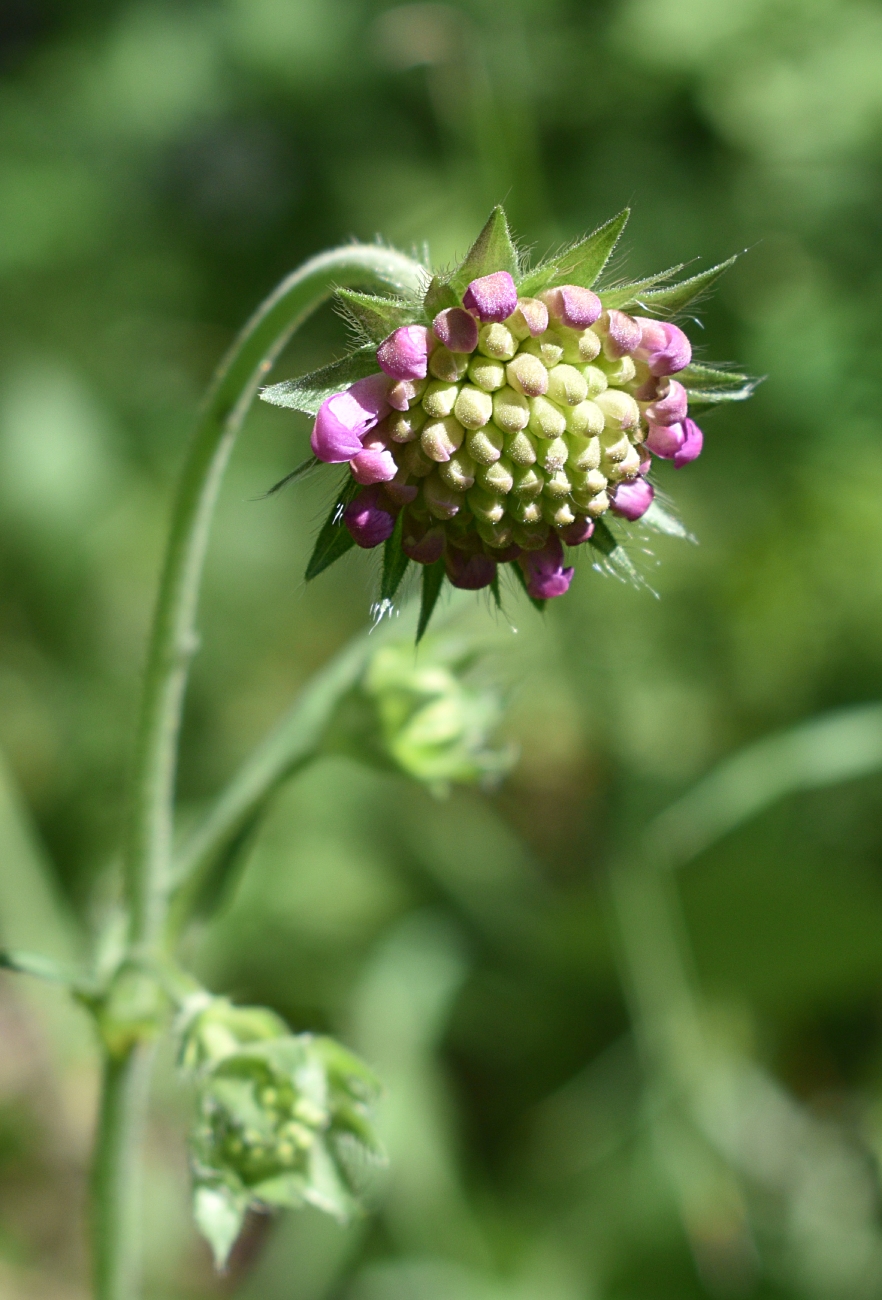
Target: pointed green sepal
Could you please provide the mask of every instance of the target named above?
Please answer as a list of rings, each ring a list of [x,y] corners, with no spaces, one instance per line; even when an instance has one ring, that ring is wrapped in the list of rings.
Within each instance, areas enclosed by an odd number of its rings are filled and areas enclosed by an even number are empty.
[[[725,369],[712,367],[698,362],[692,362],[687,366],[676,373],[676,380],[686,386],[712,387],[723,386],[740,386],[751,381],[747,374]]]
[[[441,558],[433,564],[424,566],[422,578],[421,605],[415,641],[419,643],[426,631],[433,613],[446,576],[444,560]]]
[[[686,387],[690,407],[715,405],[720,403],[744,401],[751,397],[762,379],[751,380],[737,388],[717,388],[705,389]]]
[[[424,299],[423,308],[427,318],[431,321],[442,310],[460,305],[460,300],[452,289],[438,277],[434,276],[429,285]]]
[[[380,297],[340,288],[336,293],[335,297],[344,314],[364,336],[376,346],[397,328],[415,323],[417,317],[421,314],[418,307],[401,299]]]
[[[630,209],[626,209],[563,252],[551,258],[527,274],[519,286],[519,292],[524,296],[531,296],[545,289],[564,284],[572,284],[587,288],[592,287],[604,269],[618,242],[630,216]]]
[[[243,1225],[248,1205],[248,1196],[236,1193],[222,1183],[214,1186],[197,1186],[194,1195],[193,1210],[197,1226],[210,1245],[216,1269],[223,1270]]]
[[[652,309],[662,309],[669,313],[675,313],[683,310],[703,294],[737,261],[737,254],[706,271],[673,285],[657,289],[652,289],[640,296],[640,305]]]
[[[677,264],[664,271],[637,281],[613,285],[606,289],[599,290],[599,295],[606,310],[617,309],[629,309],[643,305],[644,296],[647,292],[652,291],[683,269],[685,264]]]
[[[0,950],[0,969],[6,969],[21,974],[25,974],[51,982],[73,987],[81,986],[85,982],[80,974],[70,968],[44,955],[18,950]]]
[[[607,569],[619,577],[637,586],[645,585],[627,552],[615,536],[609,527],[601,518],[595,521],[595,528],[589,540],[589,544],[602,555]]]
[[[265,499],[275,494],[288,485],[305,477],[322,463],[317,457],[311,455],[292,471],[277,482],[258,499]]]
[[[538,612],[544,613],[547,602],[546,600],[533,597],[529,592],[526,578],[519,564],[516,562],[509,566],[519,584],[530,602]]]
[[[493,597],[496,608],[501,611],[502,607],[500,590],[499,573],[498,567],[490,584],[490,590]]]
[[[344,390],[358,380],[379,372],[380,368],[376,358],[376,347],[368,345],[349,354],[340,360],[296,379],[287,380],[262,389],[259,395],[262,400],[274,405],[296,410],[309,415],[316,415],[323,402],[335,394]]]
[[[393,532],[384,544],[383,567],[381,580],[380,599],[381,604],[392,601],[398,590],[411,560],[402,550],[402,541],[405,512],[403,510],[398,514]]]
[[[471,281],[495,272],[504,271],[517,278],[519,268],[517,251],[513,242],[503,208],[497,205],[463,261],[450,276],[447,282],[460,301]]]
[[[697,539],[688,530],[678,517],[659,503],[656,497],[639,521],[640,524],[657,533],[696,543]]]
[[[341,485],[327,518],[318,536],[304,575],[306,582],[310,581],[338,560],[355,545],[354,540],[343,522],[343,511],[359,492],[359,486],[347,471],[346,478]]]

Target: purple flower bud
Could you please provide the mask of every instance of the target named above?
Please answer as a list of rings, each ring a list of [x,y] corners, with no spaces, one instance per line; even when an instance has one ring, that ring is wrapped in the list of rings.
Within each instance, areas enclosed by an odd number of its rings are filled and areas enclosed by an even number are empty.
[[[690,363],[692,355],[691,343],[685,333],[675,325],[646,318],[635,318],[642,328],[641,343],[636,355],[646,361],[652,374],[656,376],[665,376],[673,374],[683,369]]]
[[[470,553],[448,545],[445,557],[445,564],[447,575],[453,586],[468,590],[477,590],[489,586],[496,573],[496,562],[482,553]]]
[[[311,437],[311,447],[318,459],[328,463],[339,463],[349,460],[361,451],[363,436],[389,413],[388,393],[390,380],[383,374],[375,374],[356,382],[347,391],[333,395],[320,406]]]
[[[402,540],[402,549],[409,558],[422,565],[431,565],[441,558],[445,544],[445,533],[442,526],[433,522],[429,524],[408,514],[405,519]]]
[[[425,380],[399,380],[390,387],[387,397],[390,406],[394,409],[401,412],[407,411],[411,405],[421,396],[426,387]]]
[[[388,499],[384,495],[380,486],[375,484],[364,489],[344,510],[343,521],[358,546],[368,549],[378,546],[389,538],[394,530],[395,518],[389,507]]]
[[[525,576],[528,593],[535,599],[549,599],[565,594],[570,585],[574,571],[572,567],[565,568],[563,564],[564,552],[558,533],[552,532],[541,550],[525,551],[518,560]]]
[[[636,320],[625,313],[617,310],[611,310],[604,315],[607,332],[605,351],[613,360],[636,352],[640,344],[642,333],[641,327]]]
[[[602,312],[602,305],[598,296],[590,290],[577,286],[563,286],[547,290],[542,296],[550,315],[556,324],[580,331],[594,324],[599,318]]]
[[[547,330],[549,322],[548,308],[544,302],[537,298],[519,298],[516,312],[509,327],[514,329],[517,337],[537,337],[541,335]]]
[[[364,449],[350,460],[350,468],[354,478],[361,486],[392,481],[398,472],[398,467],[391,452],[384,448]]]
[[[428,368],[428,356],[434,341],[425,326],[411,325],[398,328],[383,341],[377,351],[377,360],[382,370],[391,377],[398,380],[422,379],[426,377]]]
[[[595,525],[592,519],[584,517],[580,517],[573,523],[560,530],[560,537],[567,546],[574,547],[587,542],[593,534]]]
[[[463,306],[484,323],[500,323],[513,313],[517,306],[517,293],[512,276],[507,272],[501,271],[473,280],[468,286],[463,297]]]
[[[611,507],[614,512],[631,521],[639,519],[648,509],[654,498],[654,489],[644,478],[639,477],[633,480],[620,483],[611,495]]]
[[[685,419],[688,407],[688,395],[683,385],[674,380],[669,380],[664,395],[658,398],[644,410],[645,419],[651,424],[670,426],[679,423]]]
[[[432,328],[437,339],[450,351],[456,353],[472,353],[478,344],[478,325],[473,315],[464,308],[455,307],[442,310],[435,316]]]
[[[653,454],[665,459],[673,459],[680,450],[685,440],[685,431],[682,424],[678,422],[670,426],[650,424],[644,444]]]
[[[395,506],[404,506],[410,504],[418,494],[418,485],[407,482],[408,476],[404,470],[399,468],[394,479],[385,482],[384,490],[386,495]]]
[[[695,422],[687,418],[683,423],[683,428],[685,432],[685,438],[683,444],[673,458],[675,468],[681,468],[695,459],[700,455],[703,447],[703,432]]]

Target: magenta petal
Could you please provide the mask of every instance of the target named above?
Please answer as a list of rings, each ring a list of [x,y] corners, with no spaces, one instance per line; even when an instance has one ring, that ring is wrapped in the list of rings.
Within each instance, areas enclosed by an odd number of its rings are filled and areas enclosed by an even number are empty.
[[[381,343],[377,351],[377,360],[383,371],[393,379],[402,380],[424,379],[427,375],[428,357],[431,345],[429,332],[424,326],[411,325],[398,328]]]
[[[443,310],[436,315],[433,322],[433,331],[438,340],[452,352],[469,353],[474,352],[478,342],[478,325],[473,315],[464,308],[456,307]]]
[[[674,459],[681,449],[686,439],[686,432],[681,422],[669,426],[650,424],[644,444],[654,455],[667,459]]]
[[[590,290],[582,287],[565,285],[551,289],[543,294],[543,301],[547,304],[550,314],[556,322],[569,328],[580,330],[584,329],[595,323],[601,315],[602,305],[598,296]]]
[[[574,571],[572,567],[563,567],[563,549],[559,536],[552,532],[542,550],[524,552],[518,561],[524,574],[528,593],[535,599],[549,599],[565,594],[570,585]]]
[[[697,458],[701,453],[703,446],[703,432],[696,423],[690,419],[686,419],[683,424],[685,432],[685,439],[681,447],[673,458],[675,468],[679,469]]]
[[[568,547],[575,547],[588,541],[593,534],[595,525],[593,520],[589,518],[578,518],[575,522],[559,530],[561,539]]]
[[[494,561],[482,553],[470,554],[448,545],[445,557],[445,564],[447,575],[452,585],[465,590],[478,590],[490,585],[496,573],[497,567]]]
[[[503,321],[514,312],[517,306],[517,292],[513,279],[509,273],[501,271],[473,280],[468,286],[463,297],[463,306],[485,323],[497,323]]]
[[[646,420],[652,424],[669,426],[682,422],[686,417],[688,406],[688,395],[684,387],[678,381],[668,380],[667,390],[664,396],[657,399],[644,412]]]
[[[427,527],[419,521],[407,519],[402,538],[402,550],[411,560],[424,565],[431,565],[441,558],[445,545],[445,532],[442,526],[435,524]]]
[[[654,353],[662,351],[666,347],[668,338],[664,322],[652,318],[634,317],[641,327],[641,338],[639,350],[640,355],[645,358]]]
[[[395,477],[398,471],[398,467],[391,452],[385,449],[370,449],[359,452],[350,462],[352,475],[359,484],[366,485],[391,481]]]
[[[364,489],[344,510],[343,521],[357,545],[367,549],[375,547],[388,539],[394,530],[395,518],[380,495],[382,490],[377,484]]]
[[[636,320],[625,313],[617,310],[611,310],[606,315],[609,351],[617,358],[634,353],[639,347],[642,335],[641,327]]]
[[[612,496],[612,508],[614,512],[629,520],[637,520],[647,511],[654,498],[654,488],[643,478],[639,478],[619,484]]]
[[[670,323],[637,317],[642,329],[642,335],[638,356],[647,362],[651,374],[661,377],[676,373],[683,369],[690,363],[692,356],[691,344],[685,333],[678,327]]]
[[[328,463],[338,463],[349,460],[361,450],[363,436],[389,412],[388,396],[389,380],[384,374],[375,374],[356,382],[345,392],[335,394],[324,402],[318,412],[311,436],[311,447],[317,458]]]

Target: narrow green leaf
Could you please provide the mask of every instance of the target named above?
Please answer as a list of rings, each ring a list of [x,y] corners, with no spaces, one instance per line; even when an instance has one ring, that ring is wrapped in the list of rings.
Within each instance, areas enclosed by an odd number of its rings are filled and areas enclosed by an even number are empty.
[[[524,296],[531,296],[544,289],[564,284],[572,284],[588,288],[592,287],[605,267],[617,244],[630,216],[630,210],[626,209],[562,253],[550,259],[527,274],[519,285],[519,292]]]
[[[602,554],[607,565],[614,572],[638,586],[644,585],[640,575],[623,546],[619,542],[603,519],[598,519],[595,523],[595,528],[588,544]]]
[[[265,499],[275,494],[289,484],[299,480],[307,475],[321,463],[316,456],[311,455],[292,471],[277,482],[257,499]]]
[[[751,381],[748,375],[731,370],[716,368],[697,362],[693,362],[674,376],[678,381],[687,386],[691,384],[706,385],[740,385]]]
[[[645,293],[656,288],[683,269],[684,264],[677,264],[663,271],[636,281],[611,285],[607,288],[597,290],[606,310],[631,308],[642,305]]]
[[[502,610],[499,579],[499,572],[497,567],[490,585],[490,589],[493,596],[497,610]]]
[[[450,286],[442,282],[438,277],[434,276],[431,281],[426,292],[423,305],[424,311],[428,319],[433,319],[441,310],[460,305],[460,300]]]
[[[742,401],[749,399],[753,394],[761,380],[751,380],[740,388],[686,389],[690,407],[705,405],[713,405],[725,402]]]
[[[359,490],[359,486],[347,471],[346,478],[341,485],[327,518],[319,534],[305,572],[305,581],[311,581],[354,546],[354,540],[343,522],[343,511]]]
[[[402,509],[397,518],[393,532],[384,544],[383,567],[381,581],[380,602],[390,601],[394,598],[409,565],[409,557],[403,552],[401,543],[403,534],[404,517],[405,513]]]
[[[538,612],[543,613],[547,604],[546,600],[535,598],[529,593],[525,576],[519,564],[515,563],[509,566],[530,602]]]
[[[445,568],[443,558],[430,565],[424,566],[422,580],[421,606],[416,635],[416,645],[420,642],[427,628],[436,605],[445,577]]]
[[[70,968],[40,954],[17,950],[0,950],[0,968],[36,977],[44,980],[69,986],[76,985],[81,982],[80,977]]]
[[[216,1268],[223,1269],[244,1222],[247,1203],[223,1185],[215,1186],[197,1186],[194,1196],[194,1215],[198,1228],[211,1247]]]
[[[682,521],[660,504],[657,497],[641,518],[640,523],[655,532],[693,542],[697,540],[688,531]]]
[[[518,258],[503,208],[497,205],[463,261],[449,277],[448,284],[460,301],[471,280],[496,272],[505,271],[516,277],[518,273]]]
[[[329,397],[345,389],[358,380],[379,372],[375,345],[365,345],[338,361],[298,378],[284,381],[264,388],[259,393],[260,399],[274,405],[296,410],[311,415],[316,415],[323,402]]]
[[[420,313],[416,306],[401,299],[380,297],[340,288],[335,296],[345,315],[351,319],[375,345],[397,328],[413,323]]]
[[[641,303],[647,307],[657,308],[661,307],[672,313],[681,311],[711,287],[719,277],[735,263],[738,255],[734,255],[725,261],[699,274],[677,284],[650,291],[641,295]]]

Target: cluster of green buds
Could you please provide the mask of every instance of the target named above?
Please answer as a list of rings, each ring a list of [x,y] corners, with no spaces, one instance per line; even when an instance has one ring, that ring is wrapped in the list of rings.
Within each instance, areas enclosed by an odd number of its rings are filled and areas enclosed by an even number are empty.
[[[463,589],[496,588],[498,566],[509,564],[534,601],[564,595],[574,575],[563,550],[589,543],[609,551],[610,533],[601,518],[609,513],[629,522],[652,517],[655,490],[648,477],[655,456],[682,467],[700,455],[704,435],[688,414],[690,403],[738,399],[753,391],[745,377],[695,364],[687,335],[668,318],[708,287],[729,262],[681,283],[668,283],[677,268],[635,284],[593,288],[617,241],[627,213],[532,271],[522,268],[501,209],[496,209],[462,265],[446,277],[434,276],[418,302],[342,292],[339,299],[367,342],[343,362],[315,374],[263,390],[264,399],[315,413],[311,444],[316,461],[348,464],[348,473],[306,575],[311,576],[353,544],[369,549],[384,544],[393,587],[411,561],[424,566],[424,601],[436,597],[444,578]]]
[[[190,1143],[196,1221],[211,1245],[219,1267],[225,1263],[249,1208],[300,1207],[308,1203],[344,1222],[358,1212],[358,1198],[370,1166],[385,1161],[369,1115],[380,1088],[377,1079],[361,1061],[330,1038],[306,1034],[292,1035],[282,1019],[263,1007],[235,1007],[227,999],[199,993],[188,998],[181,1015],[181,1064],[197,1082],[198,1112]]]

